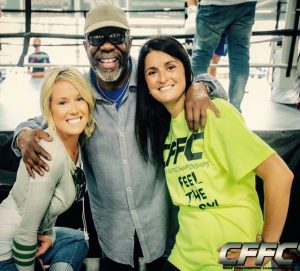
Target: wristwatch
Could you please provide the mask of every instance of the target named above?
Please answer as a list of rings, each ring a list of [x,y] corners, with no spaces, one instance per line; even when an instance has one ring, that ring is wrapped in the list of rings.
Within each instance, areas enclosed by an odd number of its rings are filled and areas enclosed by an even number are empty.
[[[262,243],[265,242],[263,236],[263,234],[257,234],[257,237],[258,241]]]
[[[16,144],[17,148],[19,148],[20,150],[19,143],[19,133],[16,138]]]

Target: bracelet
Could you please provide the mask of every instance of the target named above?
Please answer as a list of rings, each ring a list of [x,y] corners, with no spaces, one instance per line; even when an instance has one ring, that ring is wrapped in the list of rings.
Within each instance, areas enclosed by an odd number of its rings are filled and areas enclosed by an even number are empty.
[[[17,134],[16,139],[16,146],[20,149],[19,141],[19,137],[21,133],[25,130],[27,129],[25,128],[23,129]]]
[[[16,144],[16,145],[19,149],[20,151],[21,149],[19,143],[19,137],[22,132],[28,130],[30,130],[30,128],[26,127],[24,127],[17,135],[15,140]]]
[[[257,234],[257,238],[260,243],[264,243],[265,242],[263,236],[263,234]]]
[[[20,150],[19,143],[19,135],[17,135],[16,140],[16,144],[17,148],[19,148]]]

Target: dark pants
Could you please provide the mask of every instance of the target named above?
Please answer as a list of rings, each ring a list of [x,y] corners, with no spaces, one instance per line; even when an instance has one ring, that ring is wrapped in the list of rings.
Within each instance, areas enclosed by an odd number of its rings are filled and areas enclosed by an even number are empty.
[[[168,261],[166,261],[161,270],[162,271],[180,271],[180,269],[176,268],[173,264]]]
[[[134,269],[132,266],[118,263],[112,260],[107,257],[102,258],[100,261],[100,265],[101,271],[116,271],[114,270],[123,271],[139,271],[139,258],[143,256],[139,241],[136,234],[135,233],[134,254]],[[158,271],[162,269],[162,267],[166,261],[166,257],[161,257],[154,261],[146,264],[147,270],[148,271]]]

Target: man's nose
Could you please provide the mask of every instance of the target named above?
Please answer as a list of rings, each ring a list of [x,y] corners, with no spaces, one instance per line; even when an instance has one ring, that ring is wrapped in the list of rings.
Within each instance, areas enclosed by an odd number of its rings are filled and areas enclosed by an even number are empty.
[[[105,40],[103,44],[99,47],[101,51],[110,51],[114,50],[115,46],[110,42],[107,40]]]

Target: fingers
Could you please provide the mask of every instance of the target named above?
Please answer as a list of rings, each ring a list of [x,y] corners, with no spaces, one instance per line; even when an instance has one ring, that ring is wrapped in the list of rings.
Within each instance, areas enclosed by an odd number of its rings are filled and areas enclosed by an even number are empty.
[[[192,99],[188,99],[188,94],[185,101],[185,109],[186,118],[188,126],[191,131],[198,132],[199,128],[204,128],[206,124],[207,120],[207,111],[208,109],[212,111],[218,117],[220,117],[220,113],[218,109],[215,105],[210,99],[207,95],[203,96],[201,95],[197,97],[196,96]]]
[[[44,174],[44,172],[42,168],[37,164],[33,164],[33,170],[34,170],[41,176],[45,175]]]
[[[207,108],[201,108],[201,112],[200,110],[201,113],[199,117],[200,121],[201,128],[203,129],[205,127],[207,120]]]
[[[53,138],[49,135],[51,134],[49,134],[43,130],[38,130],[37,132],[40,139],[43,139],[49,142],[53,141]]]
[[[193,111],[192,106],[187,103],[186,105],[185,116],[189,129],[190,130],[192,131],[194,128],[193,115]]]
[[[35,256],[38,257],[42,255],[46,252],[46,248],[45,243],[40,241],[39,243],[38,241],[38,245]]]
[[[38,145],[39,147],[37,151],[37,153],[46,159],[50,161],[52,159],[50,154],[43,149],[43,148]],[[40,162],[42,166],[45,170],[48,170],[48,168],[47,164],[43,161],[41,159],[41,162]]]
[[[39,248],[38,248],[35,255],[37,257],[41,256],[43,254],[41,249]]]
[[[50,169],[43,159],[51,160],[51,156],[38,144],[41,139],[44,139],[48,141],[53,141],[52,137],[47,133],[42,130],[37,130],[27,130],[20,132],[19,136],[19,140],[21,147],[20,147],[25,165],[28,172],[32,178],[35,178],[34,170],[37,173],[43,177],[45,169],[47,171]]]
[[[26,168],[29,174],[34,178],[34,174],[32,170],[33,170],[43,177],[44,173],[44,170],[48,171],[49,169],[48,165],[40,158],[37,152],[32,152],[30,153],[25,153],[23,157],[24,163],[25,161]]]
[[[42,169],[43,169],[47,171],[49,170],[49,166],[45,163],[46,162],[42,160],[44,159],[39,159],[38,164],[38,166]]]
[[[193,128],[194,132],[197,132],[199,129],[199,125],[200,123],[201,128],[205,128],[207,120],[207,113],[208,109],[209,109],[214,112],[214,113],[218,118],[221,116],[220,112],[213,102],[209,101],[208,104],[204,105],[203,105],[200,107],[194,107],[192,112],[194,116],[190,117],[193,119]]]
[[[26,163],[25,164],[26,169],[30,176],[34,179],[35,177],[35,175],[32,169],[32,166],[30,164]]]
[[[239,249],[230,249],[227,253],[226,258],[231,260],[235,259],[239,259],[240,254],[241,250]]]
[[[186,103],[185,117],[187,121],[188,126],[190,131],[196,132],[199,130],[200,122],[201,113],[200,109],[201,108],[196,106],[191,103]],[[206,112],[206,108],[204,111]]]
[[[27,156],[35,162],[35,164],[39,165],[43,168],[47,170],[48,167],[47,164],[41,159],[44,158],[47,160],[51,160],[51,157],[49,153],[45,151],[46,150],[39,145],[40,144],[33,143],[29,143],[25,153],[25,150],[24,153],[24,157],[25,155]]]
[[[29,142],[29,146],[37,155],[41,155],[43,157],[48,160],[51,160],[51,157],[49,153],[44,150],[39,144],[35,144],[40,142],[40,140],[45,138],[45,140],[50,141],[52,141],[53,140],[51,136],[47,133],[41,130],[38,130],[35,134],[34,138],[34,142]]]
[[[52,241],[50,237],[47,235],[38,235],[37,239],[38,241],[38,248],[36,252],[36,256],[38,256],[42,255],[48,251],[48,250],[51,246],[52,245]]]
[[[25,166],[28,172],[32,178],[36,178],[35,177],[34,171],[38,173],[39,175],[43,176],[44,174],[43,170],[38,166],[38,164],[31,159],[26,159]]]
[[[199,108],[194,108],[193,111],[193,132],[198,132],[200,124],[200,118],[202,119],[201,111],[199,110],[197,109]]]
[[[216,116],[216,117],[220,118],[221,117],[221,113],[220,112],[216,106],[213,102],[211,102],[209,107],[211,111],[212,110],[213,111]]]
[[[187,122],[190,130],[194,132],[198,132],[199,128],[204,128],[206,124],[207,118],[207,108],[202,107],[200,110],[198,107],[193,107],[193,109],[187,110],[185,111],[186,117]]]
[[[44,174],[44,170],[48,171],[49,169],[48,165],[41,159],[40,160],[39,156],[34,155],[35,158],[27,157],[26,155],[23,159],[25,160],[25,166],[27,170],[31,177],[35,178],[35,174],[34,174],[33,170],[39,174],[39,175],[43,176]]]
[[[31,157],[30,153],[34,152],[38,155],[42,155],[45,159],[50,160],[51,160],[51,156],[38,144],[40,140],[40,139],[44,139],[48,141],[52,141],[53,139],[50,135],[42,130],[38,129],[36,130],[24,130],[20,132],[18,136],[20,145],[20,149],[22,153],[22,156],[29,155],[27,156]],[[32,159],[35,158],[33,156]]]
[[[37,250],[35,255],[37,256],[35,257],[38,257],[46,253],[47,251],[48,250],[44,247],[39,247]]]

